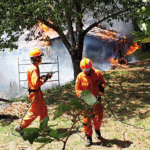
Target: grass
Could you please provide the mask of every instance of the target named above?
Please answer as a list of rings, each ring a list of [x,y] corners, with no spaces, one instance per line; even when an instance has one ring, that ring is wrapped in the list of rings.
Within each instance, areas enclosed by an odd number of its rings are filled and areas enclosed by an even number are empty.
[[[94,145],[89,148],[84,148],[84,141],[80,136],[84,137],[82,123],[77,123],[76,128],[79,126],[79,133],[75,129],[68,141],[67,145],[66,150],[73,150],[90,149],[94,150],[101,149],[107,150],[108,148],[114,150],[121,149],[125,148],[131,150],[146,150],[150,148],[150,129],[141,129],[131,126],[126,125],[116,120],[108,106],[108,102],[118,119],[127,123],[145,128],[149,128],[150,120],[150,77],[150,53],[143,54],[139,51],[136,55],[140,61],[137,62],[140,64],[133,66],[129,66],[128,68],[122,69],[116,68],[116,70],[112,70],[103,72],[103,76],[106,80],[107,84],[105,91],[105,97],[102,97],[102,102],[105,108],[104,111],[104,117],[102,121],[101,132],[105,142],[98,141],[94,133],[93,134],[93,141]],[[71,119],[66,115],[64,115],[60,118],[53,120],[55,109],[59,103],[63,103],[67,102],[70,98],[76,98],[74,87],[74,82],[72,81],[64,85],[43,91],[45,101],[48,107],[49,117],[50,118],[49,125],[53,125],[52,128],[57,129],[64,132],[68,130],[72,123]],[[11,128],[15,127],[21,120],[21,116],[24,116],[20,112],[19,120],[10,119],[10,118],[0,120],[0,141],[1,139],[0,149],[4,150],[7,149],[14,149],[18,150],[21,149],[35,149],[41,145],[41,143],[36,142],[31,145],[26,141],[19,137],[13,136],[11,132]],[[54,149],[61,150],[62,146],[63,146],[62,142],[53,142],[44,146],[44,150],[50,149]],[[16,99],[13,101],[21,101],[22,106],[29,101],[27,97],[20,99]],[[30,125],[33,127],[39,126],[38,118]]]

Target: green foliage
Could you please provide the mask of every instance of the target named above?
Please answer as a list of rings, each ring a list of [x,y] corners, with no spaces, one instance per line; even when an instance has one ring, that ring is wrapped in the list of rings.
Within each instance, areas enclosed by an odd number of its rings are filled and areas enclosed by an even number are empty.
[[[67,136],[68,132],[64,132],[66,133],[59,133],[58,137],[59,139],[63,138]]]
[[[92,93],[91,93],[87,90],[83,90],[81,94],[82,99],[86,102],[86,104],[90,105],[90,106],[94,105],[94,102],[95,104],[97,100]]]
[[[50,117],[45,117],[40,123],[40,130],[43,130],[47,125],[49,118]]]
[[[53,117],[53,121],[54,120],[60,117],[63,113],[62,111],[57,111],[56,115]]]
[[[0,15],[1,13],[0,20],[1,18],[0,27],[0,37],[1,35],[0,44],[0,49],[3,50],[8,47],[10,50],[17,49],[18,47],[17,43],[20,37],[24,34],[25,30],[31,31],[26,35],[25,40],[28,41],[39,39],[40,40],[44,39],[42,38],[43,31],[37,29],[39,21],[40,22],[53,29],[59,34],[63,34],[63,31],[68,29],[72,31],[71,28],[74,22],[78,28],[75,28],[79,34],[78,39],[81,35],[85,35],[89,29],[85,30],[83,29],[84,25],[84,14],[87,12],[92,12],[91,17],[99,20],[99,22],[93,22],[92,27],[96,26],[103,21],[107,21],[112,27],[113,24],[111,19],[116,19],[121,20],[125,22],[129,20],[127,17],[131,12],[135,12],[139,8],[143,8],[139,11],[143,11],[147,14],[147,10],[141,6],[145,6],[144,3],[139,4],[138,2],[132,0],[124,1],[121,0],[117,1],[118,6],[113,0],[94,0],[96,1],[90,0],[83,0],[77,1],[71,0],[65,1],[67,0],[55,1],[45,1],[41,0],[37,1],[33,0],[28,1],[28,0],[21,1],[15,0],[11,1],[1,0],[0,7]],[[67,46],[69,43],[65,34],[62,40],[67,48],[69,51],[72,46]],[[109,17],[105,17],[104,19],[100,20],[100,16],[107,16],[109,13]],[[69,32],[70,35],[74,33],[73,32]],[[68,37],[73,37],[72,35]],[[75,41],[76,43],[75,39],[71,39]]]
[[[27,131],[29,132],[24,132],[23,137],[24,140],[27,140],[31,143],[29,144],[33,144],[33,141],[38,138],[39,134],[39,133],[37,129],[33,129],[31,130],[29,131],[31,132]]]
[[[35,142],[44,143],[48,142],[49,140],[49,142],[54,141],[52,139],[48,138],[39,138],[35,140]]]
[[[37,142],[44,143],[41,147],[39,148],[42,148],[45,144],[46,143],[48,143],[52,142],[55,138],[57,140],[58,140],[67,136],[68,132],[63,133],[59,133],[58,131],[51,128],[51,126],[46,127],[49,119],[50,118],[46,117],[41,121],[39,129],[37,128],[26,128],[21,131],[22,135],[23,133],[23,138],[26,142],[27,139],[30,143],[31,144],[33,144],[33,142]],[[48,137],[44,138],[39,137],[42,132],[43,134],[43,132],[47,133],[49,132],[48,136],[49,135],[51,137],[53,137],[51,138],[46,138]],[[46,128],[46,129],[43,128],[47,127]],[[53,139],[52,138],[54,138],[54,139]]]
[[[71,105],[69,104],[63,105],[65,104],[60,104],[56,109],[56,110],[64,112],[67,111],[71,110]]]
[[[76,99],[71,99],[70,102],[70,104],[75,106],[79,109],[84,109],[84,106],[80,103],[82,102]]]
[[[57,130],[54,130],[50,131],[50,136],[55,138],[58,139],[59,135],[58,131]]]
[[[137,23],[138,25],[141,30],[142,31],[134,31],[130,33],[134,35],[134,36],[138,36],[138,38],[135,38],[134,41],[135,42],[149,43],[150,41],[150,20],[149,22],[150,16],[150,4],[149,2],[145,4],[147,4],[147,6],[142,6],[138,9],[136,13],[138,16]]]

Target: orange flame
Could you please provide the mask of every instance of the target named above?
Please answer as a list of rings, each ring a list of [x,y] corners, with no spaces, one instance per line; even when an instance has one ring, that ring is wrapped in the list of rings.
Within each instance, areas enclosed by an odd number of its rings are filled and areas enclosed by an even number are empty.
[[[136,50],[140,48],[140,47],[137,43],[138,42],[133,43],[133,46],[132,44],[127,52],[127,55],[131,54],[136,51]]]
[[[115,60],[112,58],[109,59],[111,65],[112,64],[118,64],[118,60],[119,59]]]
[[[40,46],[49,46],[49,44],[50,46],[49,41],[47,37],[53,38],[58,37],[58,36],[57,32],[43,24],[44,23],[39,22],[37,25],[37,29],[41,32],[43,33],[42,38],[45,40],[42,41],[42,45]],[[51,21],[50,23],[52,23]]]
[[[101,37],[101,39],[108,40],[108,39],[111,40],[115,40],[119,37],[117,36],[116,35],[116,31],[112,32],[111,32],[108,30],[103,31],[105,30],[101,31],[101,33],[96,33],[96,35]]]

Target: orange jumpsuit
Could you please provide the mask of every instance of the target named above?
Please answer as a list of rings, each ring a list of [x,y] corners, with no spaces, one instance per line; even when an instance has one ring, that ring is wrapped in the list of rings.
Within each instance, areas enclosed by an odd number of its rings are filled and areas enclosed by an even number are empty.
[[[88,90],[96,97],[98,96],[99,90],[99,85],[100,85],[104,84],[104,88],[105,86],[105,82],[101,73],[99,70],[92,67],[91,73],[90,76],[85,74],[84,72],[79,73],[76,80],[75,91],[76,89],[76,95],[79,96],[83,90],[87,89]],[[93,119],[94,126],[96,130],[100,130],[101,122],[102,124],[103,112],[103,108],[104,108],[102,104],[101,103],[101,99],[99,98],[100,103],[96,105],[95,112],[94,111],[95,117]],[[89,137],[93,136],[92,135],[92,126],[90,123],[89,128],[87,127],[89,126],[83,126],[84,130],[84,133]],[[84,111],[83,113],[83,123],[89,124],[90,120],[90,118],[85,118],[84,115]],[[88,128],[88,132],[87,129]],[[93,106],[94,108],[94,105]],[[91,113],[92,115],[92,112]]]
[[[35,120],[38,115],[39,117],[39,122],[41,122],[47,115],[48,117],[47,109],[43,96],[43,94],[41,90],[39,90],[37,94],[37,92],[33,92],[29,93],[28,97],[31,103],[33,102],[33,103],[21,123],[21,128],[23,129],[27,127]],[[28,68],[27,77],[28,83],[30,90],[36,90],[40,88],[44,83],[44,80],[41,78],[40,77],[39,67],[37,65],[33,64]],[[35,102],[34,100],[35,98]]]

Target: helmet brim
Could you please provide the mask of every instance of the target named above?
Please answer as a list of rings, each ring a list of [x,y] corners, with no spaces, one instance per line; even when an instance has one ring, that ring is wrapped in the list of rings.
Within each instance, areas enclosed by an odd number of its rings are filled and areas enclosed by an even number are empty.
[[[86,69],[82,69],[82,71],[89,71],[92,67],[91,65],[91,67]]]

